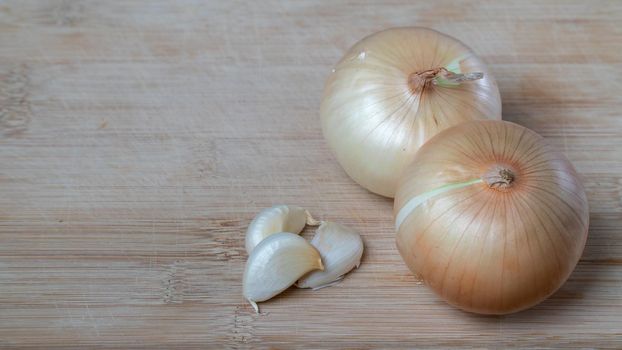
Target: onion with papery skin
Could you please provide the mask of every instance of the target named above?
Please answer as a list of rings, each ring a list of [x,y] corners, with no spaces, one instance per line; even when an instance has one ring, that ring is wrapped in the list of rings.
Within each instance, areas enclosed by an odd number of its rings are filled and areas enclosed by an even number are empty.
[[[430,138],[442,130],[466,121],[481,119],[501,119],[501,103],[497,85],[484,63],[466,46],[456,39],[430,29],[415,27],[404,27],[385,30],[364,38],[350,49],[335,67],[326,84],[320,111],[323,133],[339,162],[351,178],[370,191],[393,198],[399,176],[404,168],[421,146]]]
[[[396,216],[397,244],[399,251],[409,268],[447,302],[467,311],[488,314],[507,314],[533,306],[546,298],[558,289],[569,276],[580,258],[587,238],[589,216],[588,205],[584,189],[574,168],[564,155],[554,150],[535,132],[512,123],[500,121],[476,121],[466,123],[443,131],[424,145],[404,172],[399,184],[394,206]]]

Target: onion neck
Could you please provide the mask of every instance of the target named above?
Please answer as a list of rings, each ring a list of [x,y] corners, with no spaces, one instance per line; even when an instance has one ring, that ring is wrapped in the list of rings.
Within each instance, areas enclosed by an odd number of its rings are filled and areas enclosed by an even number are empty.
[[[441,70],[447,70],[441,67],[441,68],[430,69],[428,70],[417,72],[412,73],[408,78],[408,83],[410,88],[413,93],[421,92],[427,85],[431,84],[434,79],[438,76]]]
[[[460,74],[462,73],[455,73],[444,67],[437,67],[439,68],[430,69],[413,73],[408,76],[408,85],[413,93],[420,93],[431,84],[434,85],[438,85],[446,87],[457,86],[463,82],[467,82],[481,79],[484,77],[484,73],[480,72],[475,72]]]
[[[486,171],[482,178],[489,188],[497,190],[504,192],[507,191],[515,185],[517,177],[516,176],[516,170],[512,167],[508,165],[502,164],[495,164]]]

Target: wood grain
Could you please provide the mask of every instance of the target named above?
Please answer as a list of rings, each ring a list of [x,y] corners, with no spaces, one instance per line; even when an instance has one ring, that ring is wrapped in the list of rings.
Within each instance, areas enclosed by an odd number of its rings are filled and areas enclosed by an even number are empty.
[[[316,348],[581,347],[622,348],[622,96],[622,2],[614,1],[459,1],[317,2],[163,1],[0,1],[0,348]],[[568,282],[550,299],[528,311],[503,317],[484,317],[464,313],[445,304],[423,285],[417,284],[400,259],[395,246],[390,201],[362,190],[345,175],[323,142],[318,117],[321,92],[329,70],[351,44],[376,30],[399,25],[429,26],[464,40],[490,64],[501,89],[505,119],[532,128],[569,156],[584,179],[591,207],[591,226],[585,254]],[[240,294],[245,259],[244,232],[249,221],[262,208],[278,203],[299,204],[320,218],[337,221],[361,231],[367,247],[361,268],[336,286],[316,292],[292,289],[261,306],[265,314],[256,315]]]

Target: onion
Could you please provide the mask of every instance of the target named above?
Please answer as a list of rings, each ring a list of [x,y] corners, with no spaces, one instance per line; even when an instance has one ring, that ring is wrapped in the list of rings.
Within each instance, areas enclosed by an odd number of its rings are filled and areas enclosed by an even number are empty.
[[[321,109],[322,128],[325,137],[340,163],[351,178],[370,191],[393,198],[400,174],[407,163],[427,140],[442,130],[465,121],[481,119],[501,119],[501,102],[497,86],[492,76],[482,61],[466,46],[454,38],[430,29],[414,27],[388,29],[372,35],[355,44],[338,63],[326,83]]]
[[[559,288],[569,276],[581,256],[587,238],[588,224],[588,205],[583,187],[574,168],[564,155],[553,150],[537,133],[512,123],[500,121],[472,121],[443,131],[422,147],[401,178],[393,207],[396,215],[397,246],[408,267],[447,302],[467,311],[488,314],[507,314],[533,306],[546,298]]]

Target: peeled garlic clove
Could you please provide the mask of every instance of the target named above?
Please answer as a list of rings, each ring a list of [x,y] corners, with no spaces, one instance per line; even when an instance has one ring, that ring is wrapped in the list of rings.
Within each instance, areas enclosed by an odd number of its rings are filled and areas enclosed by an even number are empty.
[[[252,252],[247,262],[243,279],[243,295],[251,304],[256,312],[260,312],[256,303],[267,300],[277,295],[292,285],[301,277],[311,271],[324,268],[319,252],[303,238],[295,234],[287,232],[274,233],[259,243]]]
[[[297,206],[278,205],[262,210],[252,221],[247,229],[245,246],[248,254],[251,254],[252,250],[265,238],[272,234],[280,232],[285,232],[300,233],[304,228],[306,224],[315,226],[320,223],[312,218],[309,212],[302,208]]]
[[[359,266],[364,247],[363,242],[359,234],[351,229],[339,224],[332,222],[322,222],[311,242],[319,251],[324,265],[324,270],[312,272],[302,278],[297,282],[296,286],[300,288],[309,288],[318,289],[329,286],[342,279],[344,275],[354,268]]]

